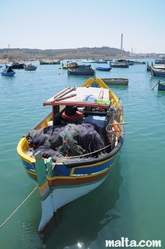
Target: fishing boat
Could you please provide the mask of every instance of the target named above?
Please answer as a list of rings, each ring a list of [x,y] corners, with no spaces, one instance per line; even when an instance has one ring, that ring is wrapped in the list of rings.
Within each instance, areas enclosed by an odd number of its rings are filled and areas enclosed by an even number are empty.
[[[9,65],[11,69],[24,69],[24,65],[26,65],[24,63],[14,62],[13,63],[8,65],[8,67]]]
[[[71,63],[63,64],[62,62],[62,68],[65,69],[73,68],[78,67],[78,63],[76,62],[69,62]]]
[[[42,60],[42,59],[38,62],[40,62],[40,65],[59,65],[61,63],[60,60]]]
[[[38,67],[31,64],[29,64],[24,66],[25,71],[35,71],[37,68]]]
[[[113,68],[109,67],[96,67],[96,70],[101,71],[109,71]]]
[[[101,78],[103,82],[107,85],[123,85],[128,86],[129,79],[127,78]]]
[[[155,64],[165,64],[165,58],[161,58],[159,59],[155,59]]]
[[[124,120],[122,103],[113,92],[100,78],[90,78],[80,87],[69,87],[60,92],[43,102],[43,106],[47,106],[51,107],[51,112],[40,122],[34,128],[29,130],[26,135],[22,137],[17,146],[17,151],[25,170],[34,183],[38,186],[42,209],[41,220],[37,231],[42,232],[53,218],[54,214],[59,208],[72,201],[88,193],[98,187],[105,180],[112,169],[115,163],[116,158],[122,147],[124,140]]]
[[[128,62],[125,60],[112,60],[111,62],[110,60],[110,65],[111,67],[120,68],[129,68],[129,62]]]
[[[107,64],[107,60],[101,59],[95,59],[95,63],[102,64]]]
[[[151,65],[151,75],[154,76],[161,77],[165,77],[165,69],[163,68],[157,68],[153,66],[153,62]]]
[[[68,75],[86,75],[84,76],[88,75],[93,76],[95,74],[95,70],[90,66],[92,65],[80,65],[75,68],[72,68],[68,69]]]
[[[5,64],[5,68],[1,73],[2,76],[14,76],[15,74],[15,73],[11,67],[6,65]]]

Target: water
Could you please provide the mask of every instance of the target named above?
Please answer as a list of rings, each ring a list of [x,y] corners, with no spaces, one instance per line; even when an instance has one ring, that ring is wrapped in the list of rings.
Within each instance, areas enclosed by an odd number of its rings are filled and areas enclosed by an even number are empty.
[[[157,83],[158,78],[152,77],[146,70],[146,65],[136,65],[123,69],[114,68],[109,72],[96,72],[97,77],[124,77],[129,78],[129,86],[110,87],[122,101],[124,107],[125,121],[129,124],[125,125],[125,141],[112,172],[100,187],[87,195],[65,206],[60,217],[60,224],[50,235],[47,242],[42,243],[37,231],[41,213],[40,199],[37,189],[27,200],[10,218],[0,229],[0,246],[4,249],[37,249],[41,248],[52,249],[80,249],[105,249],[105,240],[118,240],[122,237],[126,237],[130,240],[161,240],[163,249],[165,246],[165,240],[164,236],[165,226],[164,218],[165,202],[164,198],[165,188],[164,146],[165,102],[165,92],[157,92],[157,85],[152,91],[151,88]],[[0,135],[1,139],[0,150],[0,194],[1,198],[0,205],[0,225],[4,222],[29,194],[35,187],[26,174],[16,151],[17,143],[23,135],[47,114],[49,107],[43,107],[42,103],[54,94],[65,87],[76,85],[80,86],[89,77],[68,76],[66,70],[61,69],[59,65],[40,65],[36,62],[38,69],[34,72],[29,72],[22,70],[15,70],[16,74],[13,78],[0,77]]]

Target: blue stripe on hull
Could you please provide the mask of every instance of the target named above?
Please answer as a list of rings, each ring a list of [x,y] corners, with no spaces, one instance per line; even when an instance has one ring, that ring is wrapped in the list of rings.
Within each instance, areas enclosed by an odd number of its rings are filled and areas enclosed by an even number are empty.
[[[90,166],[92,167],[88,166],[87,168],[83,167],[85,168],[75,168],[74,174],[89,174],[96,173],[110,167],[115,160],[116,158],[116,156],[115,156],[109,160],[99,164],[95,166]]]

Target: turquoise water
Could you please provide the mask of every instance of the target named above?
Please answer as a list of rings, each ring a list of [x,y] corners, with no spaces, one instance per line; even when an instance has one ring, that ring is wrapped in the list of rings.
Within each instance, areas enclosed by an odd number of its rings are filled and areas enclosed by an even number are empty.
[[[110,87],[122,101],[124,107],[125,119],[127,123],[125,127],[125,139],[124,144],[116,162],[113,170],[106,180],[100,187],[89,194],[65,206],[62,211],[58,228],[52,231],[47,241],[42,243],[37,231],[41,213],[40,199],[37,189],[3,226],[3,223],[32,191],[35,187],[27,175],[16,152],[17,143],[24,134],[44,117],[50,109],[42,106],[43,102],[57,92],[68,86],[81,85],[88,77],[68,76],[66,70],[61,69],[59,65],[40,65],[36,62],[38,67],[35,73],[17,69],[14,77],[8,78],[0,76],[0,135],[1,139],[0,150],[0,195],[1,199],[0,204],[0,247],[4,249],[37,249],[41,248],[52,249],[105,249],[105,240],[119,240],[124,236],[131,240],[161,240],[163,249],[165,246],[165,239],[164,235],[165,227],[165,183],[164,178],[165,174],[164,153],[165,149],[164,142],[165,110],[165,92],[158,92],[156,86],[152,91],[151,88],[157,83],[158,78],[152,77],[146,70],[146,65],[136,65],[123,69],[114,68],[109,72],[96,72],[96,77],[124,77],[129,78],[129,86]]]

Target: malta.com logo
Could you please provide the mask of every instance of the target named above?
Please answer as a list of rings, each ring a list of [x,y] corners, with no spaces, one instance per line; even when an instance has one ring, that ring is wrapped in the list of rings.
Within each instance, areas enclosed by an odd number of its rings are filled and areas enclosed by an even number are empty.
[[[109,248],[122,247],[120,248],[125,247],[123,248],[132,247],[146,248],[148,247],[152,248],[161,247],[161,240],[141,240],[138,242],[135,240],[129,240],[126,236],[126,238],[122,236],[120,240],[105,240],[105,247]]]

